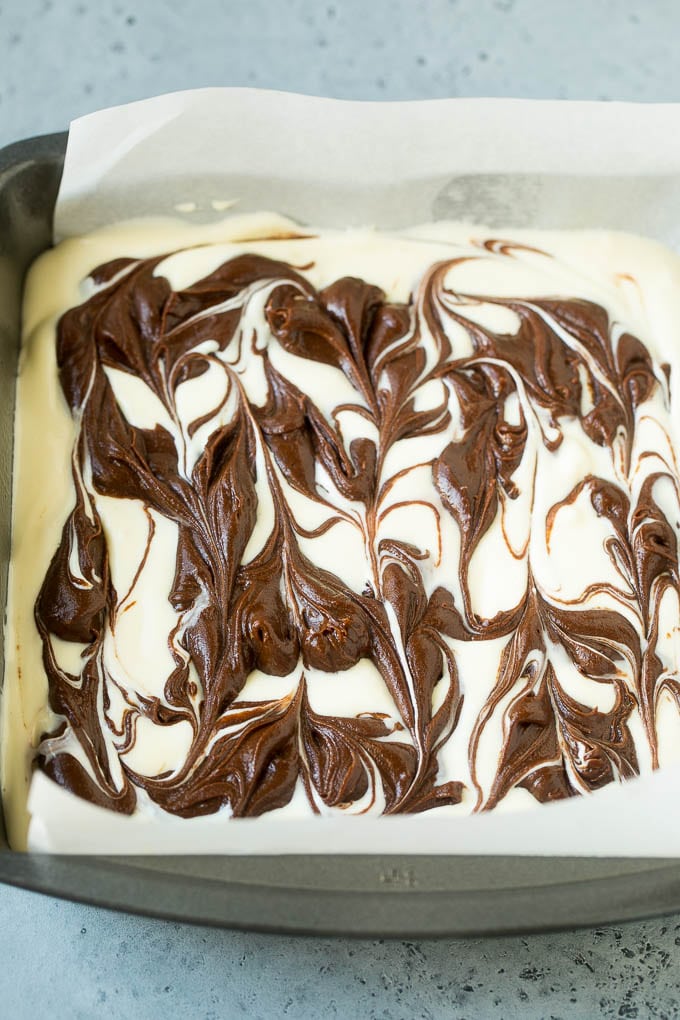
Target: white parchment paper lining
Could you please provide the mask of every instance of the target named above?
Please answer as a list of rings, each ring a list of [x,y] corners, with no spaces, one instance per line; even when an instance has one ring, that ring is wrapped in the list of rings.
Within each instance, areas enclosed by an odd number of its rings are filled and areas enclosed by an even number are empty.
[[[225,204],[235,199],[237,212],[270,209],[319,226],[371,225],[388,228],[445,218],[502,226],[559,228],[596,227],[637,231],[680,249],[680,106],[478,99],[395,103],[356,103],[242,89],[210,89],[168,95],[86,116],[71,125],[64,175],[55,214],[56,240],[130,217],[184,213],[189,221],[202,222],[223,217]],[[596,794],[533,810],[457,818],[434,814],[395,818],[342,818],[297,820],[273,817],[227,821],[219,815],[187,820],[167,816],[126,818],[83,802],[38,773],[31,786],[31,848],[57,852],[162,853],[400,853],[643,856],[680,855],[680,770],[668,769],[646,778],[609,786]]]

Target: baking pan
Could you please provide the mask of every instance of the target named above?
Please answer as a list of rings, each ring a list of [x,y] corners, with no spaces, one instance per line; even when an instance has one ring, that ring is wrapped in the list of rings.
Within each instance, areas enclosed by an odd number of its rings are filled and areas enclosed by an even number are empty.
[[[403,937],[524,932],[622,921],[680,910],[680,863],[670,860],[522,858],[503,857],[405,856],[155,857],[81,857],[14,853],[8,849],[0,818],[0,881],[54,895],[151,915],[238,928],[297,933]],[[64,159],[65,133],[25,140],[0,151],[0,581],[0,601],[5,605],[10,537],[12,431],[16,366],[19,346],[21,293],[24,276],[32,260],[51,244],[51,221]]]

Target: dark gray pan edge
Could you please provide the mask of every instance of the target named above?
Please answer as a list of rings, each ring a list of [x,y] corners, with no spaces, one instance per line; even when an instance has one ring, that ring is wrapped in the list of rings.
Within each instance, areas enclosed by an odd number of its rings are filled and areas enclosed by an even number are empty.
[[[612,923],[680,910],[680,863],[667,861],[428,856],[159,857],[155,858],[76,857],[20,854],[9,851],[0,831],[0,881],[52,895],[149,915],[245,929],[311,934],[343,934],[381,937],[486,935]],[[0,598],[5,605],[9,536],[14,383],[19,342],[20,302],[24,275],[31,261],[50,244],[52,214],[62,168],[66,134],[26,140],[0,151]]]
[[[178,858],[130,859],[0,854],[0,879],[30,889],[119,910],[191,922],[268,932],[386,938],[491,935],[541,931],[618,922],[667,913],[680,905],[680,870],[666,862],[529,858],[365,857]],[[518,869],[540,881],[516,883]],[[244,862],[248,877],[233,881]],[[323,883],[324,875],[332,874],[333,882]],[[205,877],[206,868],[214,877]]]

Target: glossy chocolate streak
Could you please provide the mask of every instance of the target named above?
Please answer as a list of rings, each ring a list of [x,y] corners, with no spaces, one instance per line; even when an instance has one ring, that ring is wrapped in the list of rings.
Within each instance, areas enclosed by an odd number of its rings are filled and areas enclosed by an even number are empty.
[[[667,588],[679,589],[676,537],[654,494],[661,471],[636,488],[631,474],[639,407],[669,384],[638,339],[615,328],[603,308],[582,300],[483,300],[515,314],[519,329],[513,334],[496,334],[465,315],[480,300],[446,290],[450,262],[431,267],[410,305],[389,304],[378,287],[347,277],[318,292],[290,265],[245,254],[178,294],[154,271],[161,260],[119,260],[95,271],[95,295],[62,317],[57,335],[60,382],[78,428],[73,457],[75,503],[36,604],[52,708],[63,721],[42,743],[39,765],[57,782],[85,798],[123,813],[134,812],[139,788],[168,812],[188,817],[228,808],[236,816],[260,814],[287,804],[300,783],[314,812],[329,808],[414,812],[461,801],[462,781],[437,782],[439,750],[456,737],[462,702],[455,651],[463,643],[503,639],[497,676],[468,736],[468,760],[478,808],[493,808],[513,787],[522,786],[540,801],[568,797],[638,773],[638,758],[628,722],[637,711],[656,763],[655,709],[663,686],[678,697],[656,652],[660,603]],[[611,530],[606,550],[621,582],[594,584],[577,602],[558,602],[543,590],[532,572],[530,542],[512,554],[526,564],[526,586],[515,604],[488,618],[477,613],[468,577],[476,550],[507,504],[526,494],[532,443],[553,454],[561,447],[564,423],[577,424],[588,441],[611,451],[612,480],[589,475],[544,518],[547,541],[560,510],[584,499]],[[115,679],[107,675],[103,641],[115,629],[124,593],[113,590],[107,544],[94,495],[139,501],[148,508],[150,544],[154,512],[177,526],[178,544],[170,602],[180,621],[167,640],[174,662],[161,699],[125,689],[123,721],[116,725],[106,714]],[[418,436],[431,440],[432,510],[437,521],[449,514],[461,535],[459,561],[442,565],[441,579],[457,575],[457,584],[427,585],[417,534],[412,543],[378,534],[396,480],[385,466],[394,447]],[[134,427],[118,405],[107,370],[114,369],[141,379],[177,425],[177,390],[216,365],[226,374],[226,396],[185,428],[183,448],[206,424],[218,419],[193,467],[167,427]],[[340,674],[366,659],[373,661],[395,706],[395,722],[378,711],[350,717],[318,714],[311,708],[305,671]],[[272,363],[274,344],[293,357],[340,369],[356,393],[350,409],[366,421],[368,435],[345,442],[335,412],[330,418]],[[362,534],[371,576],[360,592],[311,560],[301,543],[349,518]],[[164,728],[187,722],[194,736],[179,767],[153,776],[141,775],[125,763],[142,718]],[[255,703],[240,697],[252,670],[282,677],[298,672],[291,695]],[[579,702],[559,677],[561,661],[607,691],[603,710]],[[231,365],[249,343],[266,379],[266,400],[255,401]],[[273,508],[271,531],[254,558],[243,556],[259,519],[258,483],[267,487]],[[491,722],[503,733],[490,789],[478,780],[478,758]],[[289,501],[292,490],[323,507],[327,521],[312,533],[298,522]],[[52,648],[54,638],[86,645],[79,677],[61,670]],[[242,325],[254,294],[263,298],[265,343]],[[494,242],[478,257],[513,258],[515,247]],[[442,393],[433,404],[418,398],[433,383]],[[456,328],[468,338],[463,356],[452,339]],[[592,607],[598,593],[621,607]],[[520,410],[508,418],[511,398]]]

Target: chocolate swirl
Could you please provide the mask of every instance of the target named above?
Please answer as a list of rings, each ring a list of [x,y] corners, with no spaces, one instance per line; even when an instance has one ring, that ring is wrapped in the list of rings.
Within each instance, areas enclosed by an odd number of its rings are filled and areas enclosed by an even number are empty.
[[[380,289],[356,278],[342,278],[319,292],[293,266],[259,256],[239,254],[187,289],[175,292],[162,274],[162,259],[116,260],[93,273],[94,295],[61,318],[57,335],[60,382],[78,430],[72,458],[75,501],[35,607],[52,707],[62,722],[42,740],[38,765],[61,785],[98,804],[131,814],[142,794],[165,810],[188,818],[226,808],[235,816],[256,815],[287,805],[298,788],[314,810],[413,812],[461,802],[468,781],[478,808],[491,808],[517,786],[542,801],[571,796],[636,774],[641,766],[629,722],[639,715],[653,765],[658,764],[657,707],[664,690],[680,701],[673,670],[657,649],[664,596],[679,589],[676,535],[660,493],[667,484],[677,501],[677,467],[638,440],[643,413],[667,414],[668,379],[640,341],[611,321],[604,307],[579,299],[509,299],[456,292],[448,284],[457,260],[430,267],[410,304],[391,303]],[[111,666],[116,635],[135,598],[163,521],[176,535],[174,575],[166,600],[176,622],[166,638],[172,664],[159,694],[135,686]],[[556,527],[577,508],[603,530],[608,573],[568,599],[540,577]],[[313,707],[309,677],[324,674],[338,679],[370,662],[395,710],[327,715]],[[125,537],[107,532],[101,515],[109,500],[142,506],[149,526],[145,551],[127,592],[115,590],[112,550]],[[535,489],[544,465],[571,444],[601,450],[608,476],[587,470],[566,497],[539,509]],[[491,613],[479,608],[478,562],[499,524],[507,552],[524,582]],[[467,647],[489,648],[498,645],[497,667],[473,721],[463,726],[459,660]],[[147,726],[191,733],[180,759],[155,772],[133,763]],[[366,575],[357,589],[317,551],[336,534],[354,534]],[[469,777],[439,777],[441,754],[457,740],[467,749]],[[120,379],[143,385],[154,423],[127,414]],[[257,700],[249,694],[254,674],[290,679],[287,694]],[[517,324],[513,333],[494,332],[476,311],[500,308]],[[489,242],[474,258],[512,261],[517,246]],[[79,673],[62,667],[57,647],[64,642],[82,647]],[[188,386],[204,381],[210,398],[186,411]],[[301,384],[305,371],[310,379],[335,378],[340,396]],[[525,535],[518,543],[511,535],[513,505],[524,509]],[[492,777],[479,766],[491,744]],[[393,522],[411,520],[409,535]]]

